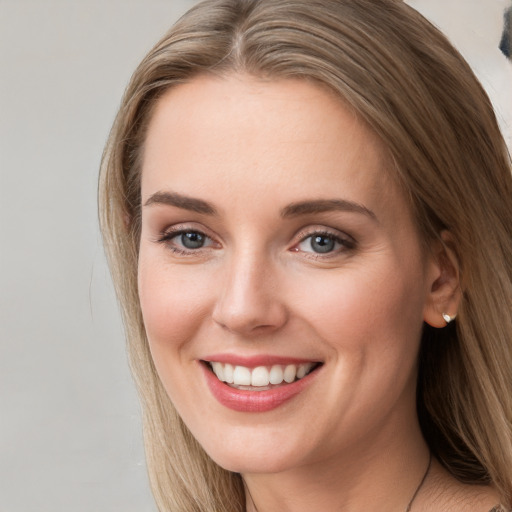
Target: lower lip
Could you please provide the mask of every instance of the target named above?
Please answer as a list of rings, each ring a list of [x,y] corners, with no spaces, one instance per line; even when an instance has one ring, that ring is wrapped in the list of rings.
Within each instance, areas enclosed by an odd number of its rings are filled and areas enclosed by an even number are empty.
[[[230,409],[241,412],[266,412],[277,408],[297,395],[305,389],[313,380],[318,372],[318,368],[301,379],[289,384],[285,384],[268,390],[256,391],[241,390],[233,388],[222,382],[206,367],[204,363],[200,363],[202,369],[205,376],[208,387],[215,398],[224,406]]]

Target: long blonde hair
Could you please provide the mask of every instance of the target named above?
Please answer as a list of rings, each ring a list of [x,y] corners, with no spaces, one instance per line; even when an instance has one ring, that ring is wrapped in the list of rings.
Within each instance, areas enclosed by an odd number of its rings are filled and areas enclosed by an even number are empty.
[[[238,71],[269,79],[300,77],[326,85],[352,106],[383,140],[394,160],[396,177],[406,193],[426,247],[446,228],[451,232],[461,271],[462,302],[455,325],[437,330],[425,326],[419,363],[418,410],[423,433],[432,451],[446,468],[461,481],[495,485],[507,505],[512,506],[512,181],[510,160],[488,98],[465,61],[436,28],[399,0],[208,0],[192,8],[149,53],[136,70],[128,86],[104,152],[99,187],[100,218],[106,250],[124,318],[131,364],[143,405],[145,444],[151,485],[160,511],[239,512],[246,508],[241,476],[221,469],[204,452],[181,421],[161,384],[151,359],[138,300],[137,283],[137,257],[140,228],[140,172],[145,133],[155,103],[165,90],[205,72],[221,75]]]

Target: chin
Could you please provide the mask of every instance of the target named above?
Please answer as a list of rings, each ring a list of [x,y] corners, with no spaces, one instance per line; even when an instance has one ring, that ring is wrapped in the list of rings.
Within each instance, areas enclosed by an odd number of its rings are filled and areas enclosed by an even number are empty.
[[[243,454],[237,453],[232,455],[225,452],[216,456],[209,455],[220,467],[229,471],[244,474],[280,473],[297,466],[294,462],[285,457],[269,457],[265,455]]]
[[[285,446],[280,442],[269,442],[268,434],[264,439],[256,439],[248,440],[240,439],[239,442],[225,442],[207,443],[202,445],[208,455],[213,459],[216,464],[229,471],[245,474],[254,473],[279,473],[301,465],[304,463],[302,451],[299,448],[291,446]]]

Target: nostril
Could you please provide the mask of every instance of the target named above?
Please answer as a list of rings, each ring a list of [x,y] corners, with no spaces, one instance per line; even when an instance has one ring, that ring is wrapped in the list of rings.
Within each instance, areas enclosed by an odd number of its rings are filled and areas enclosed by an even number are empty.
[[[221,272],[226,273],[219,276],[220,284],[212,315],[214,321],[224,329],[231,332],[254,335],[267,333],[280,327],[286,323],[286,309],[275,276],[273,264],[270,258],[260,252],[255,253],[253,249],[255,242],[251,241],[249,249],[240,249],[232,258]]]
[[[279,302],[270,300],[266,300],[259,303],[245,301],[241,300],[240,302],[228,305],[225,302],[220,304],[215,308],[212,316],[214,321],[221,327],[229,332],[254,335],[265,334],[280,328],[286,324],[287,318],[286,308]]]

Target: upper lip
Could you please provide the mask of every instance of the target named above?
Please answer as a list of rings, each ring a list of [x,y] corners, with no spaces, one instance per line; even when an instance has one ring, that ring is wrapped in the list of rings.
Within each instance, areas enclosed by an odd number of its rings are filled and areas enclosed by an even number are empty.
[[[235,366],[243,366],[249,368],[254,368],[260,366],[286,365],[291,364],[320,363],[319,359],[293,358],[295,357],[282,356],[265,354],[249,356],[245,356],[232,354],[213,354],[200,359],[207,362],[218,362]]]

